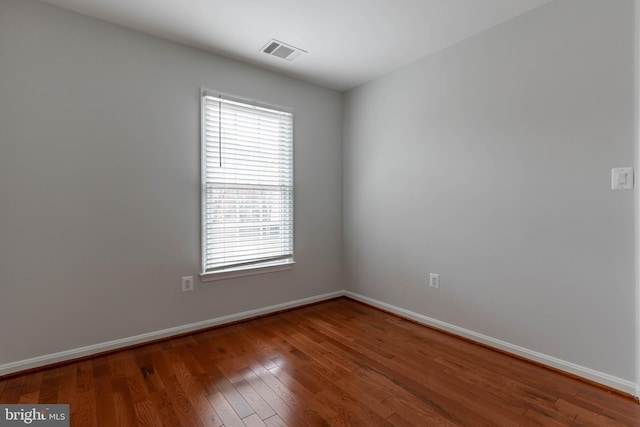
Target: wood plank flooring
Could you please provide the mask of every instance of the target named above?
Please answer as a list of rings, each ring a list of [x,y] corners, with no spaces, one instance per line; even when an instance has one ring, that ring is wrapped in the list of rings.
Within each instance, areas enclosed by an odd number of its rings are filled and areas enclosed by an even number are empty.
[[[399,318],[345,298],[316,305],[34,372],[0,380],[0,403],[69,403],[71,410],[71,426],[81,427],[102,426],[230,427],[241,426],[616,426],[640,426],[640,405],[631,399],[475,344]]]

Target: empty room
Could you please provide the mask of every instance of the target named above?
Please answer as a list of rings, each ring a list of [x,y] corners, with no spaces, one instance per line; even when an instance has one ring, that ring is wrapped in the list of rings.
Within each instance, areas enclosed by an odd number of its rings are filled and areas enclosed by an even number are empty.
[[[639,4],[637,0],[181,0],[0,0],[0,426],[480,426],[640,426],[640,204],[636,186],[640,129]]]

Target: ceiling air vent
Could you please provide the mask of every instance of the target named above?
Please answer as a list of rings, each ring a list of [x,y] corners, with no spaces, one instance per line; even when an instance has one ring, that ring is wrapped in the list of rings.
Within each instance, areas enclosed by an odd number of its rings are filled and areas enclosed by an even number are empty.
[[[303,53],[307,53],[305,50],[292,46],[274,39],[273,39],[266,44],[266,45],[262,47],[261,51],[267,54],[291,61],[295,59]]]

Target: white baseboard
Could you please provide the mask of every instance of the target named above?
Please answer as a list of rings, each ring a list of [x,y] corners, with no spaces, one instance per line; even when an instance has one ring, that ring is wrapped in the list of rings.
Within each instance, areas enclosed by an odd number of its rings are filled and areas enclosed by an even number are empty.
[[[180,326],[65,351],[0,365],[0,376],[115,350],[195,331],[248,319],[339,297],[346,296],[353,299],[429,326],[452,333],[489,346],[554,368],[604,385],[640,398],[640,385],[600,372],[503,341],[386,303],[348,291],[343,290],[238,313]]]
[[[452,333],[489,346],[545,365],[612,388],[634,396],[638,398],[640,394],[640,385],[623,379],[550,356],[503,341],[463,328],[453,325],[392,305],[348,291],[343,294],[350,298],[432,327]]]
[[[106,342],[69,350],[0,365],[0,376],[84,357],[128,347],[199,330],[231,323],[310,304],[344,296],[344,290],[329,293],[270,306],[189,324],[157,331]]]

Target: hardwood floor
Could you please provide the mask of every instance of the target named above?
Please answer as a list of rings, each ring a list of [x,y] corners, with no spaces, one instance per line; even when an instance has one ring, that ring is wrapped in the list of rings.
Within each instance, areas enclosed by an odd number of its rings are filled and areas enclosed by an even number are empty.
[[[72,427],[102,426],[316,426],[640,426],[640,405],[630,399],[575,379],[342,298],[312,306],[72,363],[0,381],[0,403],[70,403]]]

